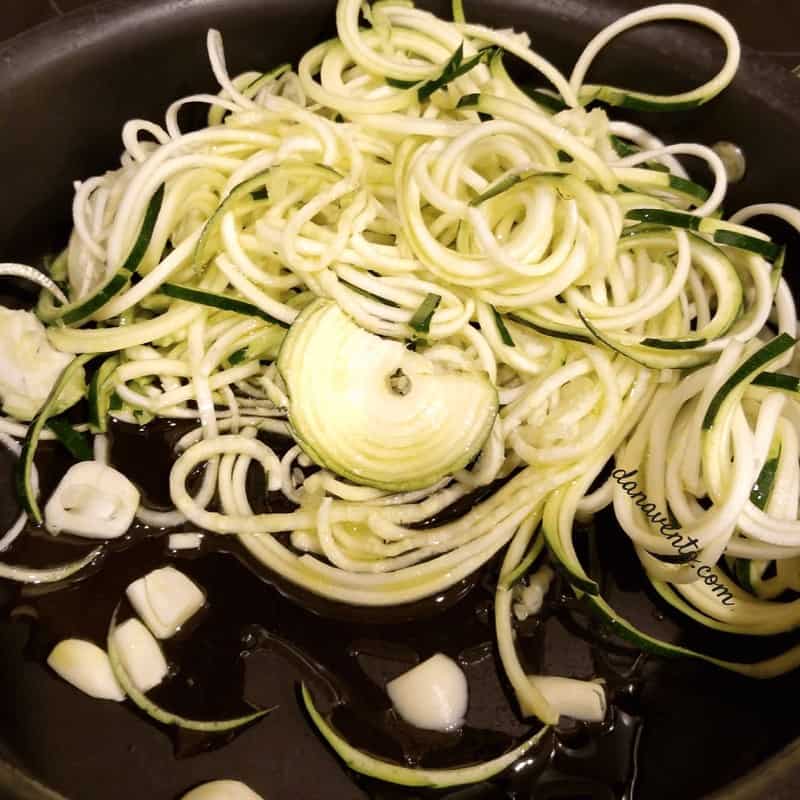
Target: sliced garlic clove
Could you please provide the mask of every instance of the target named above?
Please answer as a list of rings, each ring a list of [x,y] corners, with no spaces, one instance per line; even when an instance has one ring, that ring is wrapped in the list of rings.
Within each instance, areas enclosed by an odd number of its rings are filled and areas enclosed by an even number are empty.
[[[459,728],[463,723],[468,704],[468,684],[465,674],[456,662],[443,654],[438,653],[387,684],[386,688],[395,709],[401,718],[415,727],[428,730],[449,731]]]
[[[220,780],[203,784],[193,789],[182,797],[181,800],[264,800],[261,796],[257,794],[244,784],[238,781],[226,780]]]
[[[142,622],[137,619],[132,618],[118,626],[112,633],[122,666],[132,682],[139,691],[146,693],[162,682],[168,672],[168,666],[159,644]]]
[[[601,683],[594,681],[589,681],[557,676],[538,676],[529,676],[529,680],[542,694],[545,698],[561,715],[589,722],[600,722],[605,718],[607,706],[605,690]]]
[[[205,595],[188,577],[178,570],[168,566],[151,572],[135,581],[128,586],[126,593],[135,610],[153,634],[160,639],[165,639],[174,635],[184,623],[205,605]]]
[[[45,507],[45,525],[51,533],[65,532],[89,538],[116,538],[126,533],[132,524],[139,501],[139,492],[127,478],[115,469],[96,461],[85,461],[74,465],[67,471]]]
[[[77,639],[68,639],[60,642],[54,647],[47,659],[48,665],[63,679],[88,695],[98,699],[114,700],[119,702],[125,700],[126,695],[114,676],[107,653],[96,645],[88,641]]]

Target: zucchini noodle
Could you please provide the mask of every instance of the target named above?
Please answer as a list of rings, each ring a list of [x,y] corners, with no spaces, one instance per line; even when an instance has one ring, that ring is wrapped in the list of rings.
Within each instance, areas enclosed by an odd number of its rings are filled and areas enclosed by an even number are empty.
[[[369,606],[405,604],[448,589],[505,550],[494,606],[499,655],[523,714],[554,724],[559,715],[524,668],[514,641],[514,610],[545,547],[578,597],[585,597],[619,634],[654,652],[697,657],[760,678],[797,667],[797,649],[759,665],[726,662],[659,642],[617,617],[578,558],[575,524],[611,505],[656,592],[688,617],[713,629],[765,637],[800,626],[800,496],[800,362],[793,352],[798,316],[782,271],[786,250],[747,222],[769,214],[800,231],[800,210],[764,203],[721,218],[729,181],[723,162],[711,148],[691,142],[667,144],[635,124],[610,120],[606,106],[665,111],[695,107],[714,99],[734,78],[741,53],[736,33],[720,15],[696,6],[670,3],[630,14],[596,35],[567,77],[535,51],[526,35],[467,23],[460,2],[452,24],[401,0],[338,0],[337,37],[308,50],[296,67],[229,75],[220,33],[208,32],[208,54],[220,94],[194,94],[170,105],[163,126],[135,119],[124,127],[121,167],[75,185],[72,237],[45,277],[32,277],[25,265],[0,268],[43,285],[38,308],[53,347],[73,355],[109,354],[89,401],[95,413],[97,460],[107,461],[106,417],[144,424],[158,417],[198,422],[177,442],[169,486],[174,510],[138,509],[139,521],[158,528],[188,523],[204,532],[235,536],[268,569],[312,592],[340,602]],[[354,415],[355,395],[327,393],[340,374],[326,369],[352,341],[331,322],[330,342],[311,341],[307,326],[330,308],[359,331],[364,350],[352,355],[353,385],[369,382],[377,359],[401,365],[374,392],[375,398],[458,376],[480,376],[488,402],[475,452],[451,433],[468,415],[456,393],[438,433],[420,446],[392,410],[377,403],[367,432],[339,445],[351,465],[326,456],[325,415]],[[726,45],[725,61],[715,77],[692,91],[666,96],[586,83],[591,64],[609,41],[634,26],[660,20],[686,21],[708,28]],[[519,57],[548,81],[542,90],[524,92],[505,71],[503,53]],[[261,472],[266,493],[282,493],[292,511],[255,513],[247,478]],[[430,486],[393,478],[383,432]],[[207,127],[183,133],[178,113],[188,103],[208,106]],[[680,157],[705,161],[715,181],[709,189],[692,181]],[[1,442],[16,453],[12,438],[26,435],[24,422],[3,417]],[[446,474],[424,459],[443,439],[453,454]],[[357,478],[360,468],[381,463],[381,481]],[[299,414],[297,385],[318,393]],[[60,579],[76,565],[43,576],[29,572],[29,580]],[[22,531],[22,519],[0,541],[2,550]],[[436,522],[459,501],[466,510]],[[598,479],[612,460],[613,477]],[[469,495],[490,486],[477,503]]]

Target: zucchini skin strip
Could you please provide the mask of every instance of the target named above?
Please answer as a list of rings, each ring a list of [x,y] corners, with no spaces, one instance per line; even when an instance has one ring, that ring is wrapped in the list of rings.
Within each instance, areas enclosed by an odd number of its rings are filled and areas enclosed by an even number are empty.
[[[48,428],[53,432],[64,447],[78,460],[91,460],[93,456],[91,447],[87,442],[84,435],[75,430],[63,417],[51,417],[46,423]]]
[[[237,729],[256,721],[271,713],[276,707],[260,710],[235,718],[217,721],[197,720],[183,717],[163,709],[153,702],[134,685],[123,664],[113,635],[119,608],[117,608],[112,617],[107,639],[107,648],[113,674],[129,699],[143,712],[162,724],[175,726],[183,729],[211,733],[220,733]]]
[[[110,279],[87,298],[56,309],[54,314],[39,312],[47,323],[57,322],[64,325],[71,325],[84,321],[101,308],[124,288],[139,268],[151,241],[153,232],[163,203],[165,187],[162,183],[152,197],[147,207],[142,224],[136,239],[124,263]]]
[[[100,433],[106,433],[108,426],[107,418],[110,408],[114,387],[110,379],[120,362],[119,356],[112,356],[104,360],[96,370],[90,382],[88,392],[89,417],[90,429]]]
[[[540,742],[550,727],[546,726],[512,750],[497,758],[479,765],[449,769],[414,769],[394,764],[371,756],[351,746],[330,726],[317,709],[308,688],[302,683],[301,695],[304,706],[316,729],[349,768],[363,775],[398,785],[411,787],[444,788],[479,782],[495,776],[526,754]]]
[[[782,373],[762,372],[753,379],[752,385],[783,390],[791,392],[800,392],[800,378],[795,376]]]
[[[95,548],[82,558],[58,567],[44,568],[36,568],[19,565],[0,564],[0,578],[22,583],[36,585],[54,583],[73,576],[96,560],[103,553],[102,545]]]
[[[741,47],[735,29],[725,17],[709,9],[698,6],[677,4],[666,4],[654,6],[630,13],[620,18],[597,33],[585,48],[573,69],[570,79],[570,88],[577,92],[581,103],[586,104],[596,100],[618,107],[639,111],[670,112],[696,108],[712,100],[730,84],[736,74],[741,56]],[[712,78],[693,90],[673,95],[659,95],[608,85],[594,85],[584,84],[585,77],[594,60],[611,41],[621,34],[640,25],[661,20],[690,22],[708,29],[722,40],[726,53],[723,66]]]
[[[774,360],[796,344],[795,339],[784,333],[775,338],[743,362],[725,382],[712,399],[702,423],[703,430],[708,430],[713,427],[716,417],[725,401],[737,387],[742,388],[751,381],[754,374],[763,371]]]
[[[270,324],[276,324],[284,328],[289,328],[288,324],[274,317],[251,303],[224,295],[175,284],[165,283],[160,288],[161,293],[172,298],[252,317],[256,317]]]
[[[600,596],[585,595],[585,600],[594,614],[617,636],[635,645],[646,652],[664,657],[689,657],[705,661],[729,671],[753,678],[768,679],[784,674],[800,666],[800,644],[772,658],[750,663],[729,661],[717,658],[704,653],[668,643],[642,631],[622,617]]]
[[[429,335],[432,318],[441,301],[441,295],[429,293],[425,298],[410,320],[409,325],[416,333],[424,336]]]
[[[646,224],[663,225],[684,229],[694,232],[710,235],[714,243],[747,251],[761,256],[771,262],[777,262],[781,257],[783,246],[772,242],[769,238],[762,239],[743,233],[740,226],[734,226],[709,217],[701,217],[679,211],[640,208],[629,211],[625,219]]]

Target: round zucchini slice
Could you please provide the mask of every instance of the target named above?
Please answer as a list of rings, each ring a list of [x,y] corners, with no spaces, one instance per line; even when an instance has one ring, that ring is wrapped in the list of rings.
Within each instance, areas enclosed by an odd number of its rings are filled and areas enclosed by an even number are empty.
[[[363,329],[333,302],[321,298],[307,307],[290,328],[279,354],[278,367],[287,387],[290,420],[297,442],[316,463],[355,483],[391,491],[407,491],[426,487],[466,466],[477,455],[488,436],[499,408],[496,389],[484,372],[445,372],[423,354],[406,349],[403,342],[383,338]]]

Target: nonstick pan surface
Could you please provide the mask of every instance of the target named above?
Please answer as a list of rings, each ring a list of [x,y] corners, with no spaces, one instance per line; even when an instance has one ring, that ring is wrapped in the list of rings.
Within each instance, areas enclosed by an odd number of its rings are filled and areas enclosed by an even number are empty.
[[[215,90],[204,50],[204,33],[211,25],[223,31],[231,72],[266,67],[296,57],[332,32],[332,0],[125,0],[92,6],[39,27],[0,46],[0,168],[4,190],[0,210],[0,258],[35,261],[62,247],[68,231],[72,181],[115,167],[122,123],[133,116],[158,120],[171,100],[190,93]],[[348,800],[412,796],[354,782],[311,731],[296,703],[295,684],[303,670],[286,650],[261,647],[239,673],[220,666],[219,674],[258,703],[281,705],[273,717],[214,750],[204,741],[175,741],[125,707],[85,698],[49,673],[42,661],[56,634],[69,635],[69,619],[92,631],[101,624],[102,596],[125,586],[124,571],[161,557],[144,548],[91,587],[44,604],[45,616],[38,624],[23,616],[5,622],[6,612],[21,602],[11,586],[0,587],[0,796],[12,798],[129,799],[171,800],[199,782],[224,777],[242,779],[267,799]],[[696,663],[649,659],[609,740],[570,738],[524,798],[691,800],[716,791],[718,800],[800,798],[800,749],[791,743],[800,733],[797,713],[800,673],[766,683],[750,682]],[[800,80],[769,58],[747,49],[736,81],[719,99],[693,112],[634,117],[668,140],[712,142],[731,139],[748,154],[748,177],[731,190],[726,208],[768,200],[800,204]],[[365,652],[374,678],[385,652],[375,655],[375,641],[397,645],[418,631],[429,638],[477,623],[488,595],[479,580],[439,614],[421,607],[421,622],[410,625],[397,618],[359,620],[301,597],[287,598],[227,554],[211,554],[186,565],[220,594],[257,610],[252,622],[314,637],[308,646],[320,659],[339,664],[345,653]],[[721,54],[715,40],[684,25],[661,25],[630,33],[605,53],[594,70],[599,79],[658,91],[681,90],[710,75]],[[528,30],[537,50],[567,70],[593,32],[638,3],[582,0],[466,0],[469,17],[496,26]],[[599,534],[608,537],[614,598],[623,614],[661,614],[637,579],[630,552],[608,516],[598,520]],[[491,652],[474,689],[486,728],[515,729],[503,688],[493,678]],[[572,632],[555,626],[541,639],[542,658],[554,669],[602,656]],[[769,15],[786,15],[783,25],[798,29],[800,15],[782,3],[728,3],[738,19],[766,28]],[[800,242],[791,241],[785,273],[799,295]],[[509,797],[489,785],[449,795],[455,800]],[[9,463],[0,462],[0,497],[11,496]],[[421,3],[446,17],[449,2]],[[698,632],[686,629],[684,642],[698,642]],[[157,458],[141,448],[131,458]],[[19,294],[4,301],[23,303],[31,299]]]

